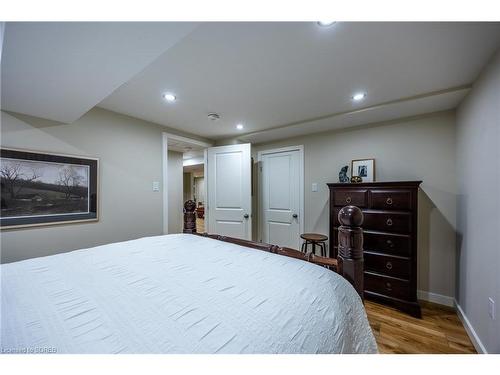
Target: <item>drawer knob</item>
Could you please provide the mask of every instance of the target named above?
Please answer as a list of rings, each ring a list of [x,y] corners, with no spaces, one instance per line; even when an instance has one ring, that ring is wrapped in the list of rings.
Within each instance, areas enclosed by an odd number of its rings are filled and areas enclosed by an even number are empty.
[[[392,241],[393,240],[388,239],[386,242],[387,244],[390,248],[394,248],[395,245],[394,244]]]
[[[386,288],[389,292],[390,291],[392,290],[392,286],[390,282],[386,282]]]
[[[391,218],[388,218],[386,222],[387,226],[392,226],[393,224],[393,222]]]
[[[393,267],[392,262],[388,261],[386,264],[386,268],[389,270],[391,270]]]
[[[352,202],[352,200],[350,196],[349,195],[346,199],[346,203],[348,203],[348,204]]]
[[[388,205],[392,205],[393,201],[391,197],[388,197],[386,200],[386,204]]]

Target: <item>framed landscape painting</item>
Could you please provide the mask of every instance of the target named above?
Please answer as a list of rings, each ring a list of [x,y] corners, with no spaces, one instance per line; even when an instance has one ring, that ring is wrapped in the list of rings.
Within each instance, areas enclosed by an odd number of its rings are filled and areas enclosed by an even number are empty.
[[[1,148],[0,154],[1,204],[0,223],[1,229],[57,224],[98,220],[98,159],[35,152]]]

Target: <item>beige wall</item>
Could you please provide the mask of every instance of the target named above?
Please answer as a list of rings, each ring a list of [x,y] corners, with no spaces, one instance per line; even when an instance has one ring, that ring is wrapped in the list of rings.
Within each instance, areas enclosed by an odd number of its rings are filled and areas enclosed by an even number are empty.
[[[183,173],[183,200],[184,202],[188,200],[193,199],[192,188],[192,174],[188,172],[187,173]]]
[[[458,142],[457,146],[458,184],[458,234],[457,239],[458,261],[458,287],[457,300],[487,352],[500,354],[500,197],[500,51],[481,75],[470,93],[457,112]],[[488,310],[488,298],[493,298],[496,302],[496,321],[489,318]]]
[[[328,235],[329,216],[328,189],[325,183],[338,181],[338,172],[343,165],[350,165],[351,159],[376,158],[376,176],[378,181],[407,180],[423,180],[421,192],[419,196],[419,289],[446,296],[454,297],[455,287],[455,229],[456,207],[455,118],[453,112],[445,112],[418,118],[395,121],[389,123],[305,136],[253,147],[254,160],[258,151],[285,146],[304,145],[305,173],[305,231],[312,231]],[[311,192],[312,182],[318,183],[318,192]],[[257,213],[257,205],[254,205],[254,213]]]
[[[204,177],[194,177],[195,192],[197,204],[198,203],[200,202],[204,204],[205,202],[204,182]]]
[[[80,119],[71,124],[62,124],[26,116],[1,112],[1,146],[94,157],[100,158],[100,217],[98,222],[1,231],[1,263],[54,254],[71,250],[162,233],[162,192],[152,192],[152,181],[162,181],[162,131],[175,132],[171,129],[98,108],[90,111]]]
[[[183,157],[182,153],[172,151],[168,151],[168,175],[167,179],[168,183],[168,233],[181,233],[183,225]]]

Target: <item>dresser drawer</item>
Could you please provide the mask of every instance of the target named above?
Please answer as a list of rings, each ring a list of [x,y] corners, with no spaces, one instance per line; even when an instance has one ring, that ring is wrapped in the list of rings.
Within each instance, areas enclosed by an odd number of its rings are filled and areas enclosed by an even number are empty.
[[[368,199],[367,200],[368,193],[368,189],[351,189],[347,190],[338,190],[334,192],[334,206],[341,206],[352,205],[360,207],[366,207]]]
[[[364,251],[364,262],[365,270],[369,271],[373,271],[377,273],[382,274],[389,276],[396,277],[408,280],[410,276],[410,259],[406,258],[396,257],[374,253]]]
[[[411,237],[406,235],[394,235],[374,233],[370,233],[365,231],[364,234],[364,248],[365,250],[377,252],[402,256],[410,256],[411,252]]]
[[[396,298],[406,300],[410,299],[410,289],[409,282],[401,279],[385,276],[370,272],[366,271],[364,274],[364,278],[365,290],[367,291],[376,293]]]
[[[395,213],[383,212],[363,212],[364,216],[364,221],[362,225],[363,229],[368,230],[377,230],[386,232],[405,233],[411,233],[411,217],[409,213],[393,212]]]
[[[412,202],[411,197],[411,192],[403,190],[384,190],[371,190],[371,208],[377,209],[392,210],[410,210]]]

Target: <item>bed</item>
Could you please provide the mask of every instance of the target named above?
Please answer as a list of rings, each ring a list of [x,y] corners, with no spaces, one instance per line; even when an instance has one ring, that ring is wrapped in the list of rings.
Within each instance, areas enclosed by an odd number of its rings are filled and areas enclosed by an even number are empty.
[[[47,352],[66,353],[376,353],[377,348],[359,295],[346,279],[324,267],[297,259],[193,234],[177,234],[145,238],[1,265],[1,344],[3,353]]]

